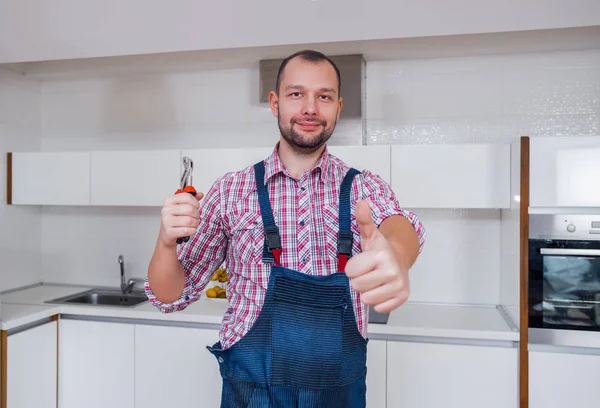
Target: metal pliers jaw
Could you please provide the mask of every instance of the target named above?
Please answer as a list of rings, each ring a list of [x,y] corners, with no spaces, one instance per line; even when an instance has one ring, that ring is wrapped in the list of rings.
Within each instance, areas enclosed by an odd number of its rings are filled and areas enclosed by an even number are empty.
[[[183,171],[180,180],[180,188],[174,194],[187,193],[196,196],[197,192],[192,184],[193,162],[189,157],[184,156],[182,160],[183,164]],[[189,240],[189,237],[183,237],[177,239],[177,243],[180,244]]]
[[[185,192],[189,193],[195,196],[197,192],[192,184],[193,161],[188,157],[184,156],[182,160],[184,168],[180,180],[180,189],[177,190],[176,193],[177,194]]]

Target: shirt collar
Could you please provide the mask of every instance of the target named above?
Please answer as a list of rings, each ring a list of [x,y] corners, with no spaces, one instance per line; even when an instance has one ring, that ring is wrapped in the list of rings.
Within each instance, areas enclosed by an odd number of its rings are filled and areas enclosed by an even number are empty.
[[[288,176],[291,177],[279,157],[278,153],[280,142],[277,142],[271,154],[265,159],[265,177],[264,181],[265,183],[274,176],[280,173],[283,173]],[[326,146],[321,156],[311,170],[320,169],[320,176],[322,181],[327,182],[333,179],[331,174],[331,156]]]

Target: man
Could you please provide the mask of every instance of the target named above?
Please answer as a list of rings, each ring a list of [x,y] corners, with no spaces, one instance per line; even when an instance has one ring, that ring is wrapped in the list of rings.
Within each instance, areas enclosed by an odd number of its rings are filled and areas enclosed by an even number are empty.
[[[275,91],[270,93],[270,108],[278,119],[280,139],[271,155],[255,165],[223,176],[203,195],[178,194],[167,199],[162,210],[160,232],[149,268],[146,289],[149,298],[163,313],[181,310],[198,298],[221,263],[226,260],[229,279],[227,291],[230,306],[225,314],[217,343],[207,348],[217,359],[223,381],[222,407],[365,407],[365,386],[368,304],[383,313],[392,311],[407,300],[409,293],[408,271],[421,251],[424,240],[424,228],[416,216],[400,207],[389,185],[377,175],[365,170],[361,174],[327,152],[326,143],[332,135],[342,107],[340,74],[334,62],[316,51],[303,51],[286,58],[280,68]],[[177,247],[176,239],[191,235],[187,243]]]

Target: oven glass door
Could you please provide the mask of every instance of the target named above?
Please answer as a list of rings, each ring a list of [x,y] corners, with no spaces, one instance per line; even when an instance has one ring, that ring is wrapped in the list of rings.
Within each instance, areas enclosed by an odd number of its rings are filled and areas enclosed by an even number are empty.
[[[600,241],[556,241],[530,240],[530,327],[576,330],[587,330],[600,331]]]

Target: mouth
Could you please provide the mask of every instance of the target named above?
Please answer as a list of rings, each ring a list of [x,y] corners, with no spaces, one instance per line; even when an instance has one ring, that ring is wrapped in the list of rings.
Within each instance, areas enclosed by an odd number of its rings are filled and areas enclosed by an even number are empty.
[[[296,121],[298,122],[294,122],[303,129],[306,130],[313,130],[321,127],[323,124],[319,122],[309,121]]]

